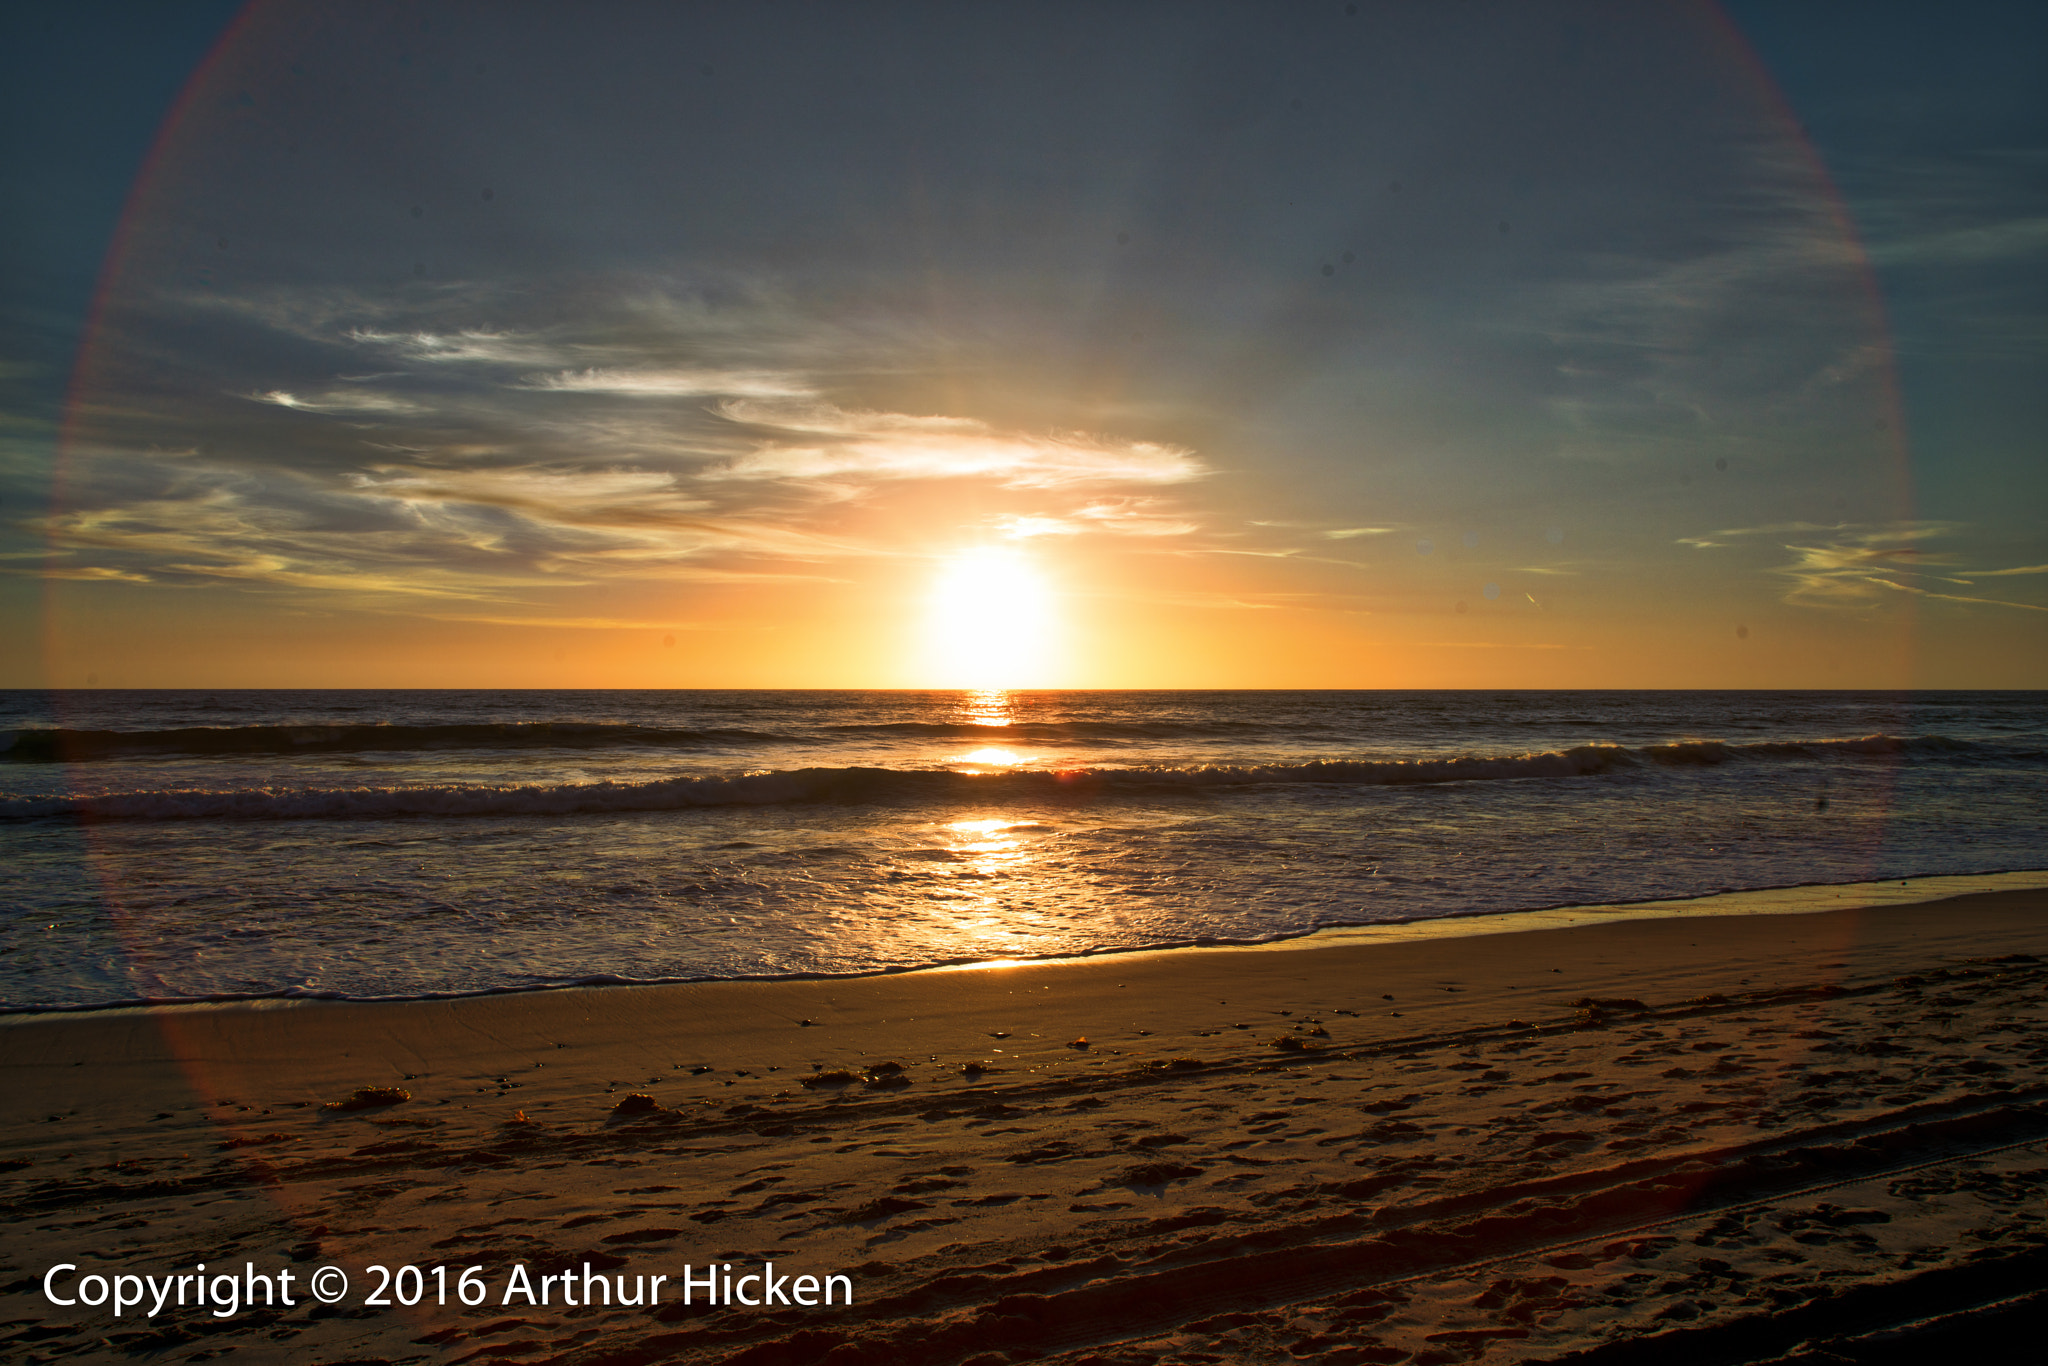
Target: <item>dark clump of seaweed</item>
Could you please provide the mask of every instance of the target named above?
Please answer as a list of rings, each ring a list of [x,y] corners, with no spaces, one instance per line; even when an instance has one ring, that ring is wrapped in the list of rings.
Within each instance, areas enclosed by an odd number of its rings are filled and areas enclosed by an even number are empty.
[[[394,1105],[409,1101],[412,1097],[410,1091],[397,1087],[377,1087],[367,1086],[358,1088],[340,1100],[328,1103],[324,1108],[339,1111],[355,1111]]]
[[[645,1093],[632,1093],[622,1098],[614,1105],[612,1113],[620,1115],[642,1114],[657,1111],[662,1108],[652,1095]]]
[[[888,1089],[906,1087],[910,1082],[902,1065],[893,1061],[883,1061],[870,1065],[866,1070],[865,1083],[869,1088]]]
[[[1202,1173],[1203,1168],[1189,1164],[1166,1161],[1157,1161],[1137,1165],[1127,1169],[1122,1173],[1120,1179],[1124,1184],[1136,1186],[1160,1186],[1175,1180],[1187,1179]]]
[[[801,1079],[800,1084],[807,1088],[815,1088],[823,1086],[839,1086],[851,1084],[860,1080],[859,1074],[843,1069],[838,1069],[819,1073]]]

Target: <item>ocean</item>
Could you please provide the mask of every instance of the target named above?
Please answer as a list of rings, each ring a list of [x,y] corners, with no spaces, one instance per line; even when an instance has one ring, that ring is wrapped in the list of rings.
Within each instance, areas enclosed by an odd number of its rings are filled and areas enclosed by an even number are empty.
[[[258,996],[415,997],[606,982],[839,974],[1187,944],[1264,941],[1333,926],[1693,896],[1728,890],[2048,868],[2048,693],[1706,692],[19,691],[0,694],[0,1004],[15,1010]]]

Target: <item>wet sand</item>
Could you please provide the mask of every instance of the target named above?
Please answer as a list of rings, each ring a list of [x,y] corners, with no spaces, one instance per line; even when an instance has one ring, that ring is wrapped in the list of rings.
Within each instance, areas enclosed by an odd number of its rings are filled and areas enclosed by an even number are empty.
[[[273,1002],[0,1019],[0,1079],[6,1083],[0,1341],[11,1360],[1008,1363],[1907,1360],[1987,1342],[2042,1314],[2047,1272],[2048,890],[2021,890],[1791,914],[1609,914],[1517,933],[1345,934],[1279,948],[1185,951],[856,979],[603,988],[407,1003]],[[42,1286],[75,1298],[83,1277],[197,1272],[293,1276],[293,1306],[57,1307]],[[853,1304],[682,1303],[683,1276],[761,1273],[845,1279]],[[419,1304],[368,1305],[375,1265],[422,1268]],[[307,1278],[332,1263],[351,1285],[331,1307],[307,1297]],[[649,1296],[654,1304],[564,1304],[567,1294]],[[470,1266],[489,1293],[465,1308],[455,1287]],[[506,1293],[516,1267],[548,1303]]]

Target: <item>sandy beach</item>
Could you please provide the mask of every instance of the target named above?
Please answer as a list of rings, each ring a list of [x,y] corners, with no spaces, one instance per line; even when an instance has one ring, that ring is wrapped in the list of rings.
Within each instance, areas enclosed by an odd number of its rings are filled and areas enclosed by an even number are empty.
[[[2000,1338],[2044,1313],[2048,891],[2020,890],[1790,914],[1622,916],[1513,933],[1347,935],[1275,949],[1194,950],[850,979],[603,988],[395,1003],[272,1002],[17,1016],[0,1021],[6,1094],[3,1344],[14,1361],[1001,1363],[1915,1360]],[[331,1306],[308,1289],[330,1264],[349,1280]]]

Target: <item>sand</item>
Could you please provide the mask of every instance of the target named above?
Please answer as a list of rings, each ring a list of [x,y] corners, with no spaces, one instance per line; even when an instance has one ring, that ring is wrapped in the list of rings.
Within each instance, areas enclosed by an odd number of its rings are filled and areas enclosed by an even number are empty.
[[[585,989],[406,1003],[272,1002],[0,1018],[0,1079],[6,1084],[0,1344],[17,1361],[999,1363],[1926,1360],[2004,1342],[2048,1305],[2048,1157],[2048,892],[2033,888],[1929,901],[1757,915],[1664,909],[1550,921],[1523,933],[1349,933],[1273,949],[1195,950],[855,979]],[[151,1294],[204,1261],[216,1302],[151,1309]],[[705,1303],[711,1266],[758,1299],[767,1262],[789,1304]],[[385,1276],[367,1267],[420,1267],[418,1304],[365,1304]],[[142,1305],[50,1304],[45,1276],[56,1298],[91,1298],[123,1274]],[[349,1277],[335,1305],[311,1299],[307,1282],[327,1264]],[[286,1269],[293,1305],[263,1305]]]

